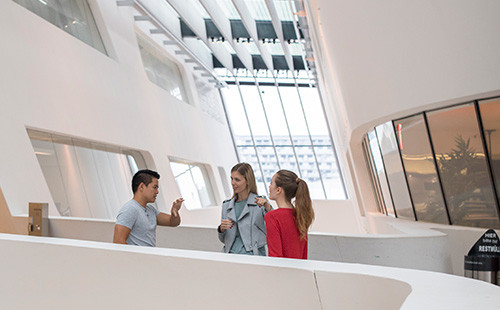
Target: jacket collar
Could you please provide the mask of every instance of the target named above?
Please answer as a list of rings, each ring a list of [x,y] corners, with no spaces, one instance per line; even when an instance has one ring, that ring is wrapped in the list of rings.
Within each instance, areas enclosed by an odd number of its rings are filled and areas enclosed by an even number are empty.
[[[235,215],[234,205],[236,201],[236,197],[233,197],[230,202],[227,210],[228,218],[232,220],[233,221],[237,221],[241,219],[247,214],[249,213],[249,206],[257,206],[255,202],[256,197],[257,195],[253,193],[249,193],[249,195],[247,199],[247,203],[241,213],[238,219],[236,219],[236,213]]]

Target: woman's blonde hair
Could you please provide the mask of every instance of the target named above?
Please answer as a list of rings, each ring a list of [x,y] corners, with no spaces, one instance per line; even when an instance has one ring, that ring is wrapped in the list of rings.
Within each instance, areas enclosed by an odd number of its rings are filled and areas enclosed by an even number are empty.
[[[306,182],[298,177],[294,172],[287,170],[281,170],[276,173],[275,178],[276,186],[281,187],[284,191],[286,199],[291,202],[292,198],[295,198],[295,215],[297,227],[299,231],[301,239],[306,238],[308,230],[314,219],[314,213],[308,187]]]
[[[238,163],[231,169],[231,173],[233,172],[237,172],[242,175],[245,179],[247,183],[247,189],[248,187],[250,193],[258,194],[257,193],[257,187],[253,170],[251,166],[247,163]],[[232,197],[236,196],[235,192]]]

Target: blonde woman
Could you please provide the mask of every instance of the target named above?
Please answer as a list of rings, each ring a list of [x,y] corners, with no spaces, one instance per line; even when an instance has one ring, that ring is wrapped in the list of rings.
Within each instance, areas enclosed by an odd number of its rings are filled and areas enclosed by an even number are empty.
[[[269,198],[276,201],[278,208],[266,214],[265,220],[267,231],[267,243],[269,252],[269,256],[303,259],[307,259],[308,249],[308,230],[314,218],[314,214],[307,184],[294,173],[287,170],[280,170],[273,176],[269,189]],[[295,198],[295,204],[291,203],[293,198]]]
[[[266,234],[266,229],[264,221],[265,214],[272,209],[268,202],[264,198],[257,196],[257,188],[252,167],[246,163],[240,163],[231,168],[231,184],[233,188],[233,198],[223,201],[221,223],[218,228],[218,235],[220,240],[224,245],[222,251],[228,253],[265,256]]]

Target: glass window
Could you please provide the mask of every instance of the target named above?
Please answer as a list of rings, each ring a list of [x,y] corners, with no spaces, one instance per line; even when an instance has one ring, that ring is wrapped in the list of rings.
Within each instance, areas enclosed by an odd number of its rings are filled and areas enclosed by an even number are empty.
[[[500,224],[491,180],[485,156],[484,149],[474,104],[470,103],[463,105],[435,111],[427,113],[430,133],[434,149],[445,197],[450,215],[452,224],[468,226],[499,228]]]
[[[388,215],[395,216],[394,206],[393,205],[392,198],[388,183],[379,143],[374,129],[367,134],[368,139],[374,167],[376,171],[375,172],[378,179],[383,200]]]
[[[317,123],[314,127],[314,136],[310,137],[306,123],[306,117],[303,112],[297,88],[293,87],[287,87],[243,85],[239,87],[241,95],[238,91],[238,85],[230,86],[223,90],[226,109],[236,144],[240,161],[247,162],[253,166],[259,192],[267,192],[267,187],[274,173],[279,169],[287,169],[295,172],[307,182],[313,199],[346,199],[345,191],[321,105],[317,89],[311,88],[304,92],[310,110],[308,121]],[[266,114],[268,119],[266,123]]]
[[[229,197],[233,195],[232,194],[229,183],[229,179],[224,168],[219,166],[218,169],[220,178],[221,178],[224,190],[225,196],[225,197]]]
[[[347,199],[344,186],[334,153],[333,146],[329,145],[327,146],[314,146],[315,151],[325,190],[327,196],[326,199],[338,200],[341,199]]]
[[[248,114],[249,122],[257,146],[268,145],[272,145],[272,141],[264,112],[262,103],[259,91],[256,86],[250,85],[241,85],[240,88],[241,94],[244,99],[244,103]]]
[[[304,146],[305,147],[296,147],[296,151],[299,158],[303,158],[299,162],[300,169],[302,173],[302,179],[306,180],[310,192],[311,198],[316,199],[326,199],[320,175],[312,152],[312,147]]]
[[[57,209],[62,216],[67,216],[91,218],[114,219],[122,205],[129,200],[132,195],[130,183],[133,175],[137,170],[146,168],[144,160],[139,151],[131,150],[124,150],[114,147],[82,140],[47,133],[28,129],[27,131],[46,181]]]
[[[15,2],[68,33],[105,54],[107,54],[103,43],[91,11],[88,4],[87,0],[74,0],[70,1],[66,0],[12,0]]]
[[[213,189],[209,178],[207,170],[203,164],[180,161],[174,159],[170,159],[170,165],[177,184],[181,193],[181,195],[185,201],[185,205],[187,209],[197,209],[215,205],[215,201]]]
[[[407,180],[416,214],[417,220],[445,224],[449,224],[444,201],[428,136],[426,125],[424,120],[423,113],[418,115],[395,121],[396,136],[404,166]]]
[[[247,145],[253,145],[252,137],[248,123],[244,106],[242,102],[238,86],[234,85],[230,85],[222,89],[222,92],[224,100],[226,111],[231,127],[236,146]]]
[[[188,103],[188,99],[184,85],[183,77],[177,64],[166,56],[162,49],[161,49],[138,34],[137,37],[138,43],[144,68],[145,71],[149,80],[153,83],[165,90],[178,99]]]
[[[495,99],[480,101],[479,106],[483,125],[483,129],[487,148],[491,167],[493,172],[498,198],[500,199],[500,97]]]
[[[391,191],[393,202],[396,212],[397,217],[415,220],[414,216],[411,201],[409,194],[397,145],[391,121],[376,127],[376,132],[383,160],[389,186]]]

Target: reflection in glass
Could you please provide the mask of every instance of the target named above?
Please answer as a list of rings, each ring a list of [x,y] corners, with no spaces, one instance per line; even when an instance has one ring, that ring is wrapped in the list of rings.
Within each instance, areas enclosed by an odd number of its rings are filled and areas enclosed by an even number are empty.
[[[497,191],[497,195],[500,200],[500,98],[488,100],[478,102],[481,115],[488,153]]]
[[[391,121],[376,127],[376,132],[381,152],[388,181],[391,191],[394,205],[397,217],[415,220],[409,193],[402,166],[397,144]]]
[[[170,159],[170,165],[175,179],[181,194],[181,195],[185,201],[185,205],[187,209],[197,209],[213,205],[215,205],[215,201],[211,183],[209,182],[208,173],[203,165],[195,163],[189,163],[181,162]]]
[[[373,162],[376,173],[385,205],[386,211],[388,215],[395,216],[395,213],[390,190],[388,185],[387,178],[380,148],[375,130],[372,130],[367,134]]]
[[[397,139],[405,170],[406,175],[412,198],[417,220],[444,224],[448,224],[448,219],[442,194],[431,148],[423,115],[419,114],[411,117],[395,121],[395,127]]]
[[[143,64],[146,73],[149,80],[153,83],[165,90],[178,99],[188,103],[188,98],[185,90],[183,77],[177,64],[165,56],[164,52],[146,39],[139,35],[138,34],[137,38]]]
[[[88,4],[87,0],[74,0],[70,1],[58,0],[12,0],[61,29],[103,53],[107,54],[100,35]]]
[[[456,225],[499,228],[499,221],[492,184],[484,154],[484,150],[474,105],[472,103],[427,113],[430,132],[443,188],[452,223]]]
[[[130,184],[134,169],[147,168],[142,164],[144,160],[138,151],[130,150],[121,150],[117,148],[81,140],[28,129],[28,134],[53,200],[57,209],[62,216],[67,216],[91,218],[114,219],[120,208],[132,195]],[[130,155],[134,159],[128,159]],[[129,163],[135,163],[134,167]]]

